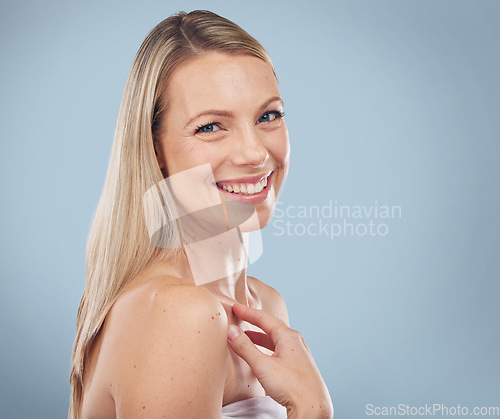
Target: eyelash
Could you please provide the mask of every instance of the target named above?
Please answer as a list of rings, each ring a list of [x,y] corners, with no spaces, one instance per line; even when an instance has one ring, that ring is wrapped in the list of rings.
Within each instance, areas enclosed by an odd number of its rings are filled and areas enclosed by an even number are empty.
[[[269,114],[273,114],[277,117],[274,119],[279,119],[284,117],[285,115],[284,111],[280,110],[272,110],[264,113],[261,117],[261,118],[265,115]]]
[[[272,110],[265,112],[259,119],[268,114],[273,114],[275,115],[275,119],[280,119],[284,117],[285,115],[284,111],[280,110]],[[196,127],[195,132],[196,133],[202,133],[201,130],[203,128],[212,125],[216,126],[222,129],[221,124],[218,122],[214,121],[206,124],[203,124]],[[273,122],[271,121],[263,121],[266,122]]]
[[[217,122],[214,121],[207,124],[203,124],[196,127],[195,131],[196,133],[200,133],[202,128],[212,125],[219,126],[217,127],[221,128],[221,124]]]

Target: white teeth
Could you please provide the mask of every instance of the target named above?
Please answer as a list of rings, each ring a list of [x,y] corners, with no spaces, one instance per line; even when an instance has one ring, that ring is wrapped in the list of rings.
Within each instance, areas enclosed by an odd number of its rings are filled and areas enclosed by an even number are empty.
[[[233,193],[243,194],[248,195],[252,195],[261,192],[267,185],[267,177],[266,177],[255,184],[237,185],[222,185],[218,184],[218,186],[227,191]]]

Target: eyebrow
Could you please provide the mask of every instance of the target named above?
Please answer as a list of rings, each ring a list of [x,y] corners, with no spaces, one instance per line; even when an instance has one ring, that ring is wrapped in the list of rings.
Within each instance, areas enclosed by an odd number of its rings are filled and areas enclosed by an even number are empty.
[[[195,120],[202,116],[209,115],[221,116],[226,117],[232,117],[233,113],[229,111],[219,110],[207,110],[201,112],[193,117],[189,120],[185,127],[186,128]],[[281,102],[282,107],[285,104],[280,96],[276,96],[269,99],[262,105],[261,105],[257,111],[257,113],[263,112],[271,103],[277,101]]]

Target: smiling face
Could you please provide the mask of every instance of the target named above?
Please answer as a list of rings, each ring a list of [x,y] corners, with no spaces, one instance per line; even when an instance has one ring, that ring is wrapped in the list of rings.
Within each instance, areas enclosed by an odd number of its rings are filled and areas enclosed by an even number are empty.
[[[159,133],[159,140],[155,145],[159,165],[165,177],[171,176],[209,163],[211,167],[210,176],[205,176],[200,186],[209,189],[209,195],[217,194],[222,201],[239,201],[255,205],[261,228],[267,224],[272,215],[279,190],[288,170],[289,160],[289,144],[287,127],[283,118],[283,105],[271,66],[261,59],[247,55],[230,55],[219,53],[208,53],[189,60],[176,68],[171,75],[166,94],[168,105]]]

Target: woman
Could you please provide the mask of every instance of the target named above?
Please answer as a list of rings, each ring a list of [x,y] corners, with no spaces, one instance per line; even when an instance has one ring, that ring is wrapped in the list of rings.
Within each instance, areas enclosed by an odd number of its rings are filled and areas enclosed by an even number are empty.
[[[285,304],[277,291],[246,274],[247,232],[265,226],[272,215],[277,196],[288,169],[289,143],[274,67],[262,46],[237,25],[209,11],[175,14],[158,25],[144,41],[133,64],[123,95],[106,183],[92,224],[87,253],[87,283],[79,309],[71,375],[72,397],[69,418],[148,418],[293,417],[316,418],[331,417],[333,411],[328,391],[301,336],[289,328]]]

